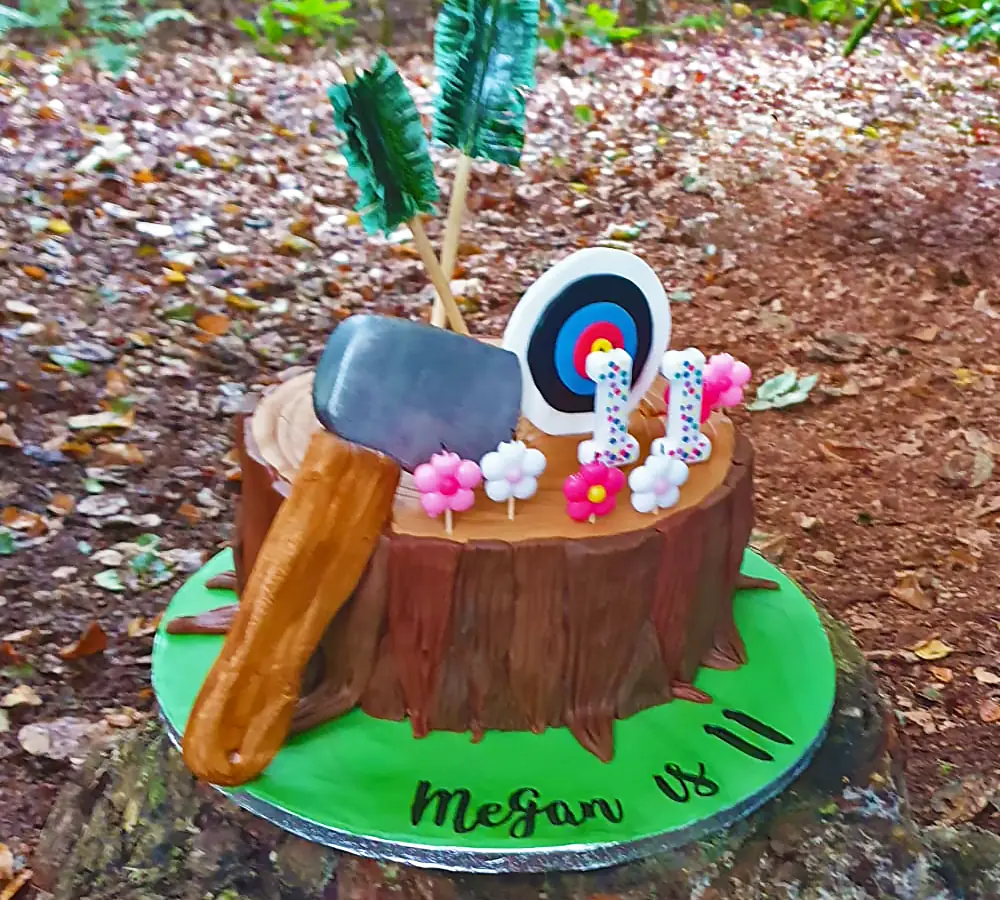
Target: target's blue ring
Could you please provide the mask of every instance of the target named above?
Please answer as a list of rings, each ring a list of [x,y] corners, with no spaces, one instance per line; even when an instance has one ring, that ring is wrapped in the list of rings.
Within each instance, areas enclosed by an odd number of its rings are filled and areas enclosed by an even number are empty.
[[[574,354],[577,342],[585,329],[594,323],[607,322],[617,327],[622,333],[625,351],[634,359],[637,351],[638,339],[636,326],[630,314],[623,307],[611,302],[597,302],[579,309],[569,316],[556,337],[554,357],[556,371],[565,386],[572,392],[582,395],[594,395],[596,387],[594,382],[580,375],[576,369]]]

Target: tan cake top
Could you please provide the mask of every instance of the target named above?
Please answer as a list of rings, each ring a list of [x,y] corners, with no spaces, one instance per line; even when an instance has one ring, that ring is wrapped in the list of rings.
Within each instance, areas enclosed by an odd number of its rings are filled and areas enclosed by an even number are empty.
[[[710,460],[691,467],[688,481],[681,489],[679,502],[672,508],[644,514],[635,511],[628,502],[627,489],[620,494],[615,512],[592,523],[577,523],[567,515],[562,486],[565,479],[578,470],[577,445],[584,436],[552,436],[541,433],[524,419],[520,424],[518,438],[545,453],[548,463],[534,498],[517,504],[515,519],[509,520],[505,503],[494,503],[478,491],[473,509],[456,516],[451,539],[458,542],[497,540],[511,542],[559,538],[585,538],[635,531],[701,502],[723,482],[732,463],[735,434],[731,421],[717,412],[704,427],[712,439],[713,451]],[[247,449],[279,477],[290,482],[298,470],[311,437],[321,427],[313,412],[312,395],[313,372],[303,372],[273,389],[259,403],[250,424],[254,446]],[[404,473],[395,500],[392,525],[394,533],[446,538],[441,520],[428,517],[419,506],[419,496],[410,476]],[[655,415],[661,411],[662,382],[655,383],[648,398],[633,415],[629,429],[641,443],[641,459],[648,455],[650,442],[663,434],[662,420]]]

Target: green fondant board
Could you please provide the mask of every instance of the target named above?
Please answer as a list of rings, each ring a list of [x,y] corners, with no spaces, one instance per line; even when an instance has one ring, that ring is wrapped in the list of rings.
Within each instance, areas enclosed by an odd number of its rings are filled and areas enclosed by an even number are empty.
[[[358,710],[290,739],[260,779],[228,794],[235,802],[303,837],[363,855],[440,868],[490,872],[596,868],[645,855],[729,825],[778,793],[803,769],[823,737],[834,702],[835,668],[826,634],[809,599],[778,570],[748,550],[743,574],[777,580],[780,591],[748,590],[737,593],[734,615],[750,661],[736,672],[701,669],[695,684],[715,699],[708,705],[678,699],[615,723],[615,759],[604,764],[580,746],[567,729],[550,729],[544,733],[490,732],[477,744],[466,734],[439,732],[414,740],[409,723],[375,719]],[[213,559],[184,585],[170,604],[153,647],[153,684],[163,714],[175,739],[181,734],[200,687],[223,642],[219,636],[168,635],[163,627],[172,617],[199,613],[232,601],[233,595],[204,588],[206,579],[232,566],[228,550]]]

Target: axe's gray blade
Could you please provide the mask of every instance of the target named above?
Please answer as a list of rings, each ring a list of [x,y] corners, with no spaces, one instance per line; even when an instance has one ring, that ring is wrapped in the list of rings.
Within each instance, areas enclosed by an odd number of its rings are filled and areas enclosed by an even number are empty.
[[[327,429],[346,439],[392,457],[408,472],[445,448],[475,462],[502,441],[511,440],[520,414],[521,380],[519,361],[513,353],[462,335],[400,319],[360,314],[347,319],[337,327],[327,344],[316,373],[313,395],[316,416]]]

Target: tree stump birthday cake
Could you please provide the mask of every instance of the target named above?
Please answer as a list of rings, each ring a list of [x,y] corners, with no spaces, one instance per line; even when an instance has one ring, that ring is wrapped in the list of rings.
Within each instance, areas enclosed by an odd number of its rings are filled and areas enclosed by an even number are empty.
[[[613,721],[676,698],[709,703],[712,697],[692,685],[700,666],[734,670],[747,660],[733,617],[732,602],[753,520],[752,449],[722,414],[715,412],[702,427],[713,436],[707,458],[697,466],[676,462],[685,479],[668,505],[617,504],[605,514],[580,522],[567,514],[566,484],[581,468],[582,454],[609,453],[616,438],[594,433],[608,450],[594,449],[584,435],[544,433],[574,429],[594,414],[572,412],[577,395],[567,392],[558,410],[544,398],[553,386],[536,380],[531,353],[523,354],[523,373],[534,389],[522,399],[542,427],[522,417],[513,438],[547,461],[530,497],[515,511],[481,493],[458,515],[449,535],[424,509],[414,476],[403,474],[394,496],[391,516],[349,600],[333,620],[318,647],[299,648],[311,657],[292,724],[294,730],[307,729],[358,706],[374,717],[409,720],[417,738],[433,730],[468,731],[477,739],[490,729],[539,731],[566,725],[581,744],[603,761],[614,757]],[[627,342],[641,364],[635,371],[637,385],[656,384],[639,405],[630,400],[631,376],[618,394],[619,444],[635,439],[634,459],[618,464],[633,471],[656,443],[663,444],[669,412],[663,398],[667,381],[657,373],[669,330],[668,306],[655,275],[638,259],[618,250],[579,252],[554,269],[522,301],[531,318],[530,334],[522,338],[525,316],[514,316],[505,343],[537,348],[536,334],[559,319],[552,352],[561,341],[589,349],[574,359],[608,356]],[[244,483],[235,544],[236,584],[243,590],[279,509],[292,489],[312,438],[323,430],[314,410],[314,374],[302,371],[268,392],[237,424]],[[634,321],[607,299],[594,303],[594,282],[611,280],[650,291]],[[173,632],[227,630],[230,616],[217,611],[208,616],[173,623]],[[696,423],[704,407],[701,384],[688,403]],[[325,519],[313,527],[336,530],[339,524]],[[325,562],[319,559],[309,577],[319,577]],[[708,443],[697,423],[691,433]],[[580,379],[585,363],[569,373]],[[635,353],[641,339],[646,358]]]
[[[405,221],[438,295],[429,325],[366,314],[349,317],[333,330],[316,370],[291,372],[253,401],[236,423],[243,482],[232,553],[213,559],[176,594],[154,646],[153,686],[188,767],[203,781],[237,789],[235,801],[312,839],[373,856],[480,871],[599,866],[734,820],[787,784],[815,748],[833,705],[829,647],[809,600],[746,550],[753,522],[753,451],[723,411],[740,403],[751,371],[726,353],[708,359],[695,348],[670,349],[670,308],[658,275],[639,256],[606,246],[577,251],[551,267],[519,299],[500,339],[471,338],[449,288],[471,155],[515,163],[523,136],[523,92],[529,83],[538,8],[521,0],[447,0],[435,46],[444,78],[434,134],[461,152],[440,264],[420,223],[438,196],[418,113],[388,58],[330,91],[350,173],[359,184],[361,220],[369,230],[391,231]],[[783,648],[795,644],[812,657],[803,670]],[[462,97],[491,87],[463,113]],[[238,602],[226,602],[218,588],[233,588]]]

